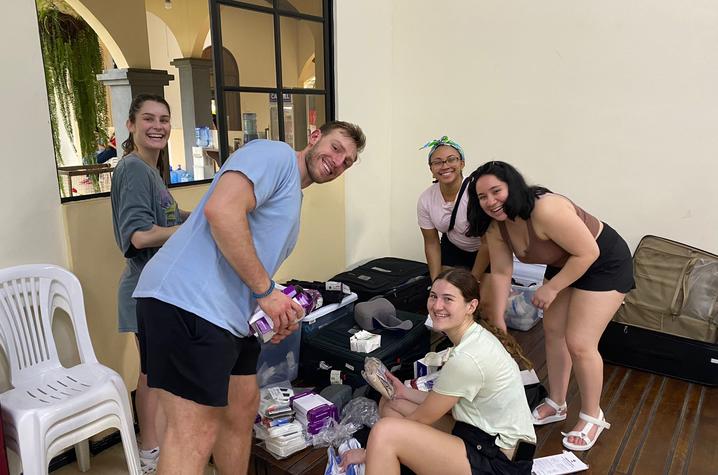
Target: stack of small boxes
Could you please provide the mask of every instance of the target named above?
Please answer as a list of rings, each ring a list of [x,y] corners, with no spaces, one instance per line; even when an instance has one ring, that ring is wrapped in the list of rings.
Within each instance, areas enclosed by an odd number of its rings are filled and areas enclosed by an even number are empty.
[[[309,392],[305,392],[291,398],[296,420],[305,428],[308,435],[312,436],[318,433],[328,424],[330,419],[338,420],[338,412],[335,405],[320,395]]]
[[[278,458],[286,457],[304,448],[308,445],[302,424],[295,420],[294,412],[289,401],[293,395],[293,391],[289,388],[272,387],[262,390],[260,401],[258,420],[255,424],[255,434],[258,439],[264,440],[266,449]]]

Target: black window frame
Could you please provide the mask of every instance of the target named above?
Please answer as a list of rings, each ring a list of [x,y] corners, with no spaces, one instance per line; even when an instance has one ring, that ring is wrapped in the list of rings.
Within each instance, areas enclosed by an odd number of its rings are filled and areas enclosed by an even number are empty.
[[[209,0],[210,29],[212,41],[212,54],[215,83],[216,116],[219,142],[219,153],[221,165],[229,158],[228,128],[225,109],[225,92],[276,93],[277,99],[279,140],[285,141],[284,94],[298,94],[322,96],[325,102],[325,116],[327,121],[335,120],[335,92],[334,17],[334,0],[322,0],[322,15],[318,16],[294,11],[283,7],[280,0],[266,0],[273,6],[262,6],[235,0]],[[220,6],[223,5],[240,8],[273,15],[276,87],[263,87],[237,86],[225,87],[223,73]],[[324,58],[324,89],[312,88],[283,88],[282,76],[281,18],[283,17],[322,23]],[[67,197],[60,196],[60,202],[64,203],[111,196],[111,192],[101,192],[92,194]],[[210,183],[213,179],[207,179],[181,183],[167,184],[168,188],[179,188]]]
[[[334,45],[333,0],[322,0],[322,16],[301,13],[283,8],[280,0],[267,0],[272,6],[263,6],[236,0],[209,0],[210,8],[210,29],[212,37],[212,45],[215,86],[216,117],[219,141],[219,153],[221,165],[229,158],[229,150],[225,98],[225,93],[276,93],[277,100],[279,141],[285,141],[284,110],[284,94],[301,94],[322,96],[325,100],[325,115],[327,122],[335,119]],[[224,86],[222,54],[223,48],[222,40],[220,7],[223,5],[273,15],[276,87]],[[324,53],[324,89],[310,88],[283,88],[281,34],[281,17],[312,21],[322,24]]]

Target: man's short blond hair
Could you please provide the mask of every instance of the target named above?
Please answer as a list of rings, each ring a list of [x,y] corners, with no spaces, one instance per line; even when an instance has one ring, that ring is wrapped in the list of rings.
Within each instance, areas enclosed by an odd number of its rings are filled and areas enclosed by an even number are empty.
[[[319,128],[323,136],[330,133],[334,130],[340,130],[348,137],[354,141],[358,153],[362,152],[366,143],[366,138],[361,128],[357,125],[342,121],[332,121],[326,123]]]

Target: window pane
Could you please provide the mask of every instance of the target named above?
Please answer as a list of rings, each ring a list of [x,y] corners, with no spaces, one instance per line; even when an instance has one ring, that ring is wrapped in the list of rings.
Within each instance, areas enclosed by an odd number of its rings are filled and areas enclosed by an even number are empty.
[[[283,88],[324,88],[324,57],[323,24],[318,22],[297,19],[286,17],[281,17],[280,28],[281,32],[282,74]]]
[[[63,198],[94,194],[98,193],[109,192],[111,187],[111,174],[113,167],[108,163],[102,164],[93,164],[73,166],[57,166],[61,197]]]
[[[322,4],[322,0],[279,0],[278,7],[280,10],[319,16],[323,16]]]
[[[273,8],[273,4],[272,0],[235,0],[244,3],[260,6],[269,8]]]
[[[226,109],[240,116],[239,122],[228,121],[229,127],[227,134],[230,154],[247,142],[259,138],[278,137],[276,102],[270,103],[270,94],[264,93],[227,92],[225,95]]]
[[[259,87],[276,87],[275,49],[274,42],[273,16],[269,14],[220,5],[222,40],[223,46],[236,62],[239,70],[239,82],[240,86]]]
[[[285,94],[284,111],[285,141],[297,150],[303,149],[307,144],[308,137],[311,132],[320,127],[326,122],[326,116],[325,97],[321,95],[297,94]]]

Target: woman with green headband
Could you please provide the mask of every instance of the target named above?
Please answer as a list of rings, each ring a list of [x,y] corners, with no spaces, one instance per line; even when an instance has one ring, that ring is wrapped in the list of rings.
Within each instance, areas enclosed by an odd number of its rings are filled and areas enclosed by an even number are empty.
[[[468,195],[465,191],[463,172],[465,164],[464,153],[460,145],[446,136],[442,136],[425,144],[422,149],[429,148],[428,165],[435,182],[420,195],[417,205],[418,223],[423,237],[425,254],[432,282],[442,271],[450,267],[461,267],[469,269],[481,285],[482,307],[485,303],[484,296],[488,295],[488,277],[490,272],[488,248],[481,245],[482,239],[477,237],[467,237],[465,233],[468,229],[467,212]]]

